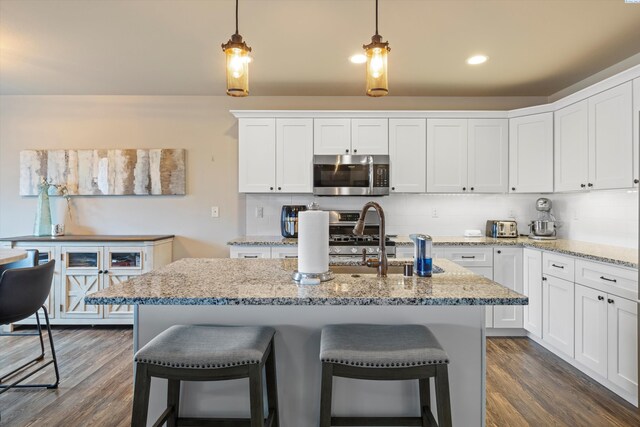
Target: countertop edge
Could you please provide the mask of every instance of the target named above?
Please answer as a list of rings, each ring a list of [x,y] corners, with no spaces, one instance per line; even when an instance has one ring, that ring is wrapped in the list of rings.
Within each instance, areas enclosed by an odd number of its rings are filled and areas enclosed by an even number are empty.
[[[56,242],[134,242],[157,241],[175,238],[175,235],[66,235],[62,236],[26,236],[4,237],[0,237],[0,242]]]

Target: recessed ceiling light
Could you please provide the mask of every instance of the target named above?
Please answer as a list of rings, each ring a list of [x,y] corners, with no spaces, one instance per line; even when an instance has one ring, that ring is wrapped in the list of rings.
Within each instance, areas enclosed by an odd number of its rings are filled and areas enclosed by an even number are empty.
[[[466,60],[467,64],[472,65],[476,65],[481,64],[487,61],[488,57],[484,55],[475,55],[470,57]]]
[[[363,54],[354,54],[356,55],[352,55],[349,59],[352,63],[359,64],[365,63],[366,61],[366,56]]]

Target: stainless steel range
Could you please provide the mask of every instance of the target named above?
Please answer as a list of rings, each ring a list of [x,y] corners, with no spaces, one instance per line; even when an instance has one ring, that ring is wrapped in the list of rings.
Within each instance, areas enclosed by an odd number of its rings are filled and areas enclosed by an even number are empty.
[[[362,236],[357,236],[353,234],[353,229],[360,215],[360,211],[330,211],[329,236],[329,252],[331,256],[340,256],[358,258],[362,258],[363,249],[367,255],[376,256],[379,252],[379,218],[375,212],[368,212],[365,218],[365,228]],[[386,247],[387,257],[395,257],[395,242],[391,241],[387,235],[386,240]]]

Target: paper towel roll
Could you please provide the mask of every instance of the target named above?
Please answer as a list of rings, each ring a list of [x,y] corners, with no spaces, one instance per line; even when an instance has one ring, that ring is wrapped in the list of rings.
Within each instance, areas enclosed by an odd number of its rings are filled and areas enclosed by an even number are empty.
[[[324,273],[329,270],[329,213],[325,211],[315,210],[304,211],[299,213],[298,226],[298,271],[302,273],[310,273],[315,274]]]

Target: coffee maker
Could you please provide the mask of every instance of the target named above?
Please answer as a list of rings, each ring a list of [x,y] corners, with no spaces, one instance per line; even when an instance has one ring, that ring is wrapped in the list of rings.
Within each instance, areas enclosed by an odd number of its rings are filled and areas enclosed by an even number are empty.
[[[299,212],[307,210],[307,207],[304,205],[283,205],[281,212],[281,233],[283,237],[288,238],[298,238],[298,222]]]
[[[536,209],[538,212],[538,216],[537,220],[534,220],[529,224],[530,230],[529,238],[536,240],[553,240],[557,239],[556,232],[556,219],[551,212],[552,204],[551,200],[544,198],[539,198],[536,202]]]

